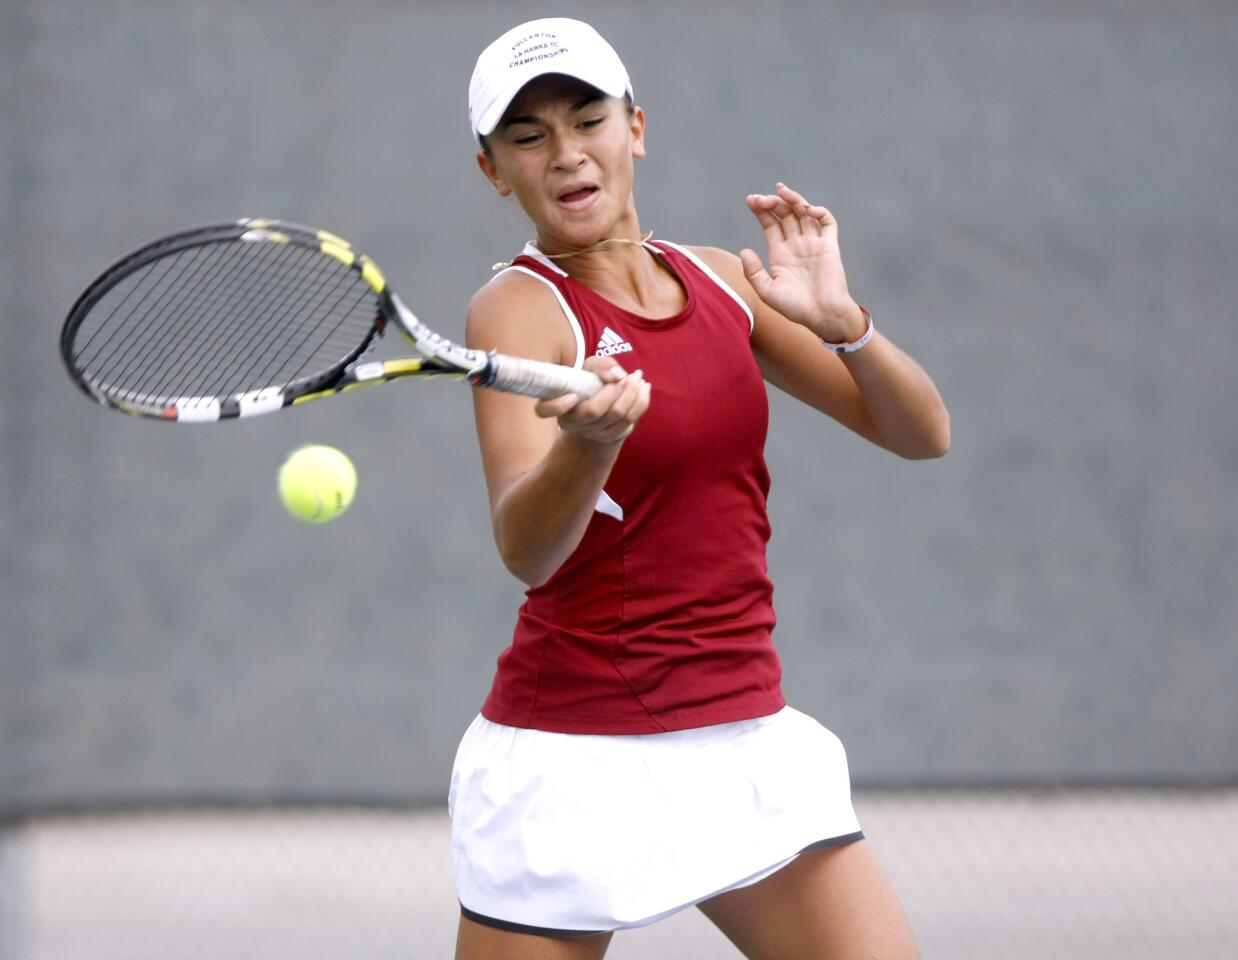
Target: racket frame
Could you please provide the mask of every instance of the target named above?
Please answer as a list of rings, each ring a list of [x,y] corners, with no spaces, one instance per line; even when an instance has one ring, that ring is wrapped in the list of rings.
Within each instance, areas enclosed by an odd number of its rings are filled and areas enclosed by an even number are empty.
[[[557,396],[571,391],[585,398],[601,387],[600,379],[588,371],[459,346],[424,325],[388,286],[384,274],[374,261],[334,234],[287,221],[264,219],[244,219],[189,228],[153,241],[124,256],[101,273],[73,303],[61,331],[60,351],[71,378],[88,397],[103,405],[121,412],[165,421],[204,422],[240,418],[270,412],[353,389],[410,376],[446,376],[467,381],[473,385],[539,397]],[[224,242],[276,242],[308,247],[356,271],[375,297],[375,321],[357,345],[331,366],[288,382],[219,397],[153,395],[119,388],[87,373],[77,363],[74,348],[75,336],[92,308],[123,280],[157,260],[195,247]],[[418,355],[388,360],[362,361],[390,325],[396,326]]]

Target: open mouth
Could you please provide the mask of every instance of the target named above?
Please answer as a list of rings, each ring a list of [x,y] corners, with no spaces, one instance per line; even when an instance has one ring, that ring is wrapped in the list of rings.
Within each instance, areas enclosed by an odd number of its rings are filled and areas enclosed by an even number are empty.
[[[594,185],[582,185],[584,186],[572,187],[558,195],[557,199],[561,202],[570,205],[578,205],[589,200],[594,194],[598,192],[599,188]]]

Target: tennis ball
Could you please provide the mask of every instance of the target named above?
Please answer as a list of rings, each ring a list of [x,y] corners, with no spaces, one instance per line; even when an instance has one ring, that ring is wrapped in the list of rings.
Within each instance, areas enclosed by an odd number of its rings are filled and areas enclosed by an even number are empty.
[[[283,503],[294,517],[308,522],[323,523],[333,519],[345,511],[351,503],[355,495],[357,480],[356,470],[348,456],[336,448],[324,445],[305,445],[292,452],[281,467],[278,476],[278,490]]]

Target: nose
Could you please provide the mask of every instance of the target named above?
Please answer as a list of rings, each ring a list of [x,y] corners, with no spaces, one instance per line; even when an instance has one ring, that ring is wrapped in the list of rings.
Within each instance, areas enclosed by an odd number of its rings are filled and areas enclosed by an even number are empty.
[[[555,168],[560,171],[569,172],[579,169],[586,159],[580,143],[571,133],[562,132],[555,137],[555,151],[553,160]]]

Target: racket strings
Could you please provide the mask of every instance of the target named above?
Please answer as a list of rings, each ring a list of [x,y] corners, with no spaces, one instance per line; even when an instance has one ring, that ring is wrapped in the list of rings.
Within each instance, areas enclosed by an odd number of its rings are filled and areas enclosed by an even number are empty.
[[[156,327],[159,335],[158,350],[150,342],[146,344],[147,361],[152,368],[161,368],[165,371],[158,380],[148,383],[151,396],[199,396],[212,394],[213,370],[203,360],[212,356],[231,331],[230,317],[235,324],[236,314],[231,308],[238,290],[243,287],[247,273],[237,263],[246,251],[235,245],[214,244],[213,247],[226,249],[222,257],[207,260],[191,259],[187,265],[191,280],[177,298],[175,310],[168,314],[176,316],[176,322]],[[206,287],[212,276],[226,277],[223,283]],[[188,308],[196,299],[202,299],[201,307]]]
[[[75,335],[74,363],[82,373],[114,394],[145,399],[219,399],[287,384],[303,377],[333,370],[362,352],[373,332],[376,310],[371,289],[354,270],[310,247],[273,242],[227,241],[201,245],[157,258],[103,296]]]
[[[174,384],[181,384],[178,395],[220,397],[272,385],[268,383],[257,384],[246,377],[255,350],[272,350],[278,334],[272,307],[291,295],[285,283],[271,282],[268,276],[276,267],[293,291],[299,289],[295,284],[313,280],[315,274],[309,268],[310,252],[303,248],[290,248],[273,244],[231,244],[231,251],[240,262],[228,264],[227,284],[220,284],[205,303],[192,314],[195,336],[187,342],[176,367],[170,370],[155,390],[165,396]],[[286,263],[288,252],[294,255],[291,266]]]
[[[250,324],[250,337],[233,351],[238,371],[235,380],[225,387],[224,393],[231,394],[267,386],[282,387],[298,379],[340,366],[361,350],[373,329],[375,314],[372,290],[356,273],[338,261],[327,259],[307,248],[282,247],[276,247],[283,258],[294,257],[292,271],[285,273],[282,291],[272,289],[261,305],[262,325]],[[266,284],[265,278],[255,277],[255,283]],[[351,301],[342,306],[352,292]]]
[[[250,382],[287,383],[322,369],[322,364],[313,362],[327,355],[335,364],[357,350],[363,342],[355,330],[348,330],[337,340],[331,340],[357,313],[361,302],[372,303],[372,291],[356,273],[339,261],[330,261],[331,273],[320,269],[314,287],[303,289],[301,303],[289,298],[280,313],[273,318],[271,327],[284,329],[287,334],[279,352],[269,351],[265,365],[261,363],[263,354],[253,351],[254,362],[244,375]],[[313,325],[289,322],[297,315],[319,316],[321,321]],[[373,326],[374,311],[363,313],[366,329]],[[351,292],[351,302],[340,308]]]
[[[190,301],[197,295],[209,276],[227,277],[229,248],[219,243],[196,247],[160,258],[126,281],[132,284],[132,291],[146,290],[136,303],[130,303],[131,292],[120,298],[110,311],[99,320],[99,329],[110,332],[92,358],[78,355],[77,362],[82,369],[96,374],[112,388],[143,397],[157,396],[157,386],[152,371],[167,370],[186,347],[184,336],[192,323],[193,317],[177,307],[178,301]],[[103,302],[95,307],[95,316],[102,313]]]
[[[295,255],[290,269],[287,263],[281,264],[283,279],[293,283],[311,281],[315,275],[308,268],[309,252],[299,247],[292,250],[273,244],[263,244],[252,247],[237,243],[234,248],[242,261],[229,267],[227,287],[221,285],[217,295],[203,305],[195,323],[197,335],[178,365],[156,389],[165,394],[174,383],[183,384],[183,391],[195,396],[220,397],[272,385],[248,380],[245,374],[256,350],[272,350],[279,333],[273,315],[280,298],[290,296],[284,284],[262,279],[289,251]]]
[[[75,360],[81,369],[97,371],[106,379],[125,378],[127,362],[132,360],[160,329],[146,324],[145,319],[158,304],[159,298],[168,295],[162,279],[177,265],[175,258],[167,257],[156,261],[141,272],[127,277],[97,305],[87,319],[92,332],[86,337],[80,329],[76,340],[82,344],[75,347]],[[103,305],[110,298],[118,301],[107,314],[103,314]],[[101,334],[105,334],[92,355],[87,353]],[[194,254],[210,248],[194,248]],[[131,303],[131,298],[140,293],[135,302]],[[153,295],[156,303],[149,303]]]

